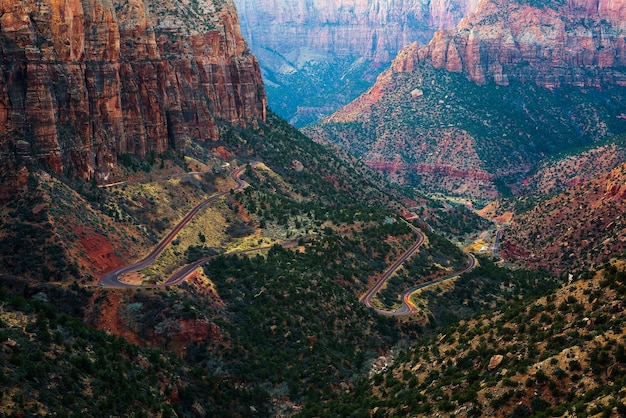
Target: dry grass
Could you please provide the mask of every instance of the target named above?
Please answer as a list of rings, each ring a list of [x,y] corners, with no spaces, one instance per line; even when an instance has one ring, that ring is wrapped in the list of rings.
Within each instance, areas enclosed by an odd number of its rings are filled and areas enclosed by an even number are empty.
[[[237,214],[225,204],[225,199],[214,202],[202,210],[183,228],[172,242],[163,251],[152,266],[135,273],[130,273],[121,278],[124,282],[138,284],[149,280],[153,282],[162,282],[186,263],[186,250],[192,246],[203,246],[223,249],[226,253],[273,245],[282,241],[280,237],[286,233],[269,236],[258,229],[253,235],[241,238],[232,238],[225,233],[228,224],[246,215],[239,210]],[[186,185],[184,178],[176,178],[151,182],[129,184],[116,187],[117,191],[115,195],[117,199],[133,202],[138,205],[145,204],[148,210],[144,214],[148,223],[142,227],[146,229],[155,222],[167,220],[167,227],[161,232],[159,240],[163,239],[171,230],[195,205],[220,191],[226,191],[236,186],[232,179],[217,177],[215,185],[216,193],[203,193],[197,188]],[[266,166],[258,165],[261,175],[270,176],[286,190],[290,187]],[[194,160],[187,163],[192,170],[203,171],[207,169],[206,165]],[[144,254],[138,255],[137,259],[142,258],[150,249],[149,247]],[[197,181],[202,181],[201,175],[194,176]]]

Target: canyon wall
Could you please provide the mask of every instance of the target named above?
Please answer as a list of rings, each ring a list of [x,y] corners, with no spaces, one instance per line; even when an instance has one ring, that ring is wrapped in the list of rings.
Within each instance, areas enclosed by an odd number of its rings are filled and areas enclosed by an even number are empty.
[[[385,69],[403,47],[413,42],[427,43],[437,29],[453,29],[461,18],[475,9],[477,0],[337,0],[330,1],[314,0],[235,0],[241,19],[242,32],[261,64],[271,106],[277,113],[297,126],[302,126],[332,112],[355,98],[372,84],[379,73]]]
[[[337,57],[358,56],[380,62],[390,62],[401,48],[417,40],[428,41],[436,29],[452,29],[462,16],[474,10],[477,0],[464,1],[454,0],[339,0],[332,1],[305,0],[237,0],[237,5],[242,21],[242,29],[253,50],[258,47],[284,52],[301,47],[308,47],[328,52]]]
[[[218,139],[217,125],[222,121],[240,125],[265,118],[266,99],[258,64],[242,37],[234,4],[230,1],[214,3],[209,0],[168,2],[164,4],[151,0],[27,0],[0,2],[0,163],[16,165],[28,159],[39,161],[51,170],[85,178],[104,177],[119,155],[129,153],[145,156],[152,152],[159,154],[169,149],[182,150],[188,137],[210,140]]]

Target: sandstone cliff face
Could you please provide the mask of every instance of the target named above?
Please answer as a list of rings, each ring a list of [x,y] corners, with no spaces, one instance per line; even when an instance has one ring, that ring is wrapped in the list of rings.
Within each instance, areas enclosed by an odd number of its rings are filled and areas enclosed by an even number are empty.
[[[355,98],[371,85],[377,76],[397,54],[400,49],[414,41],[427,43],[437,29],[452,29],[464,15],[474,11],[478,0],[332,0],[235,0],[241,17],[243,32],[254,54],[259,58],[264,74],[270,105],[277,113],[297,126],[303,126],[331,113]]]
[[[355,55],[381,62],[390,62],[402,47],[416,40],[428,40],[435,29],[452,29],[461,17],[475,9],[477,0],[464,1],[454,0],[411,0],[407,1],[387,0],[341,0],[331,1],[309,0],[236,0],[241,17],[243,30],[253,50],[258,47],[285,52],[298,47],[309,47],[325,51],[337,56]]]
[[[31,158],[37,160],[53,170],[83,177],[105,176],[119,154],[132,153],[144,156],[150,152],[163,153],[169,148],[182,150],[186,138],[213,139],[218,138],[217,123],[223,121],[240,125],[265,118],[266,99],[257,61],[249,52],[240,32],[234,6],[230,1],[220,2],[221,6],[206,0],[162,4],[151,0],[27,0],[0,2],[0,151],[2,164]]]
[[[563,85],[592,86],[598,87],[604,84],[626,85],[626,74],[620,68],[626,64],[626,43],[623,36],[626,26],[626,0],[566,0],[562,6],[552,6],[550,1],[541,8],[531,7],[523,1],[505,0],[480,0],[475,12],[462,19],[454,31],[439,31],[427,46],[412,45],[403,54],[404,59],[395,61],[393,68],[397,71],[412,71],[416,62],[426,60],[435,67],[453,72],[463,72],[473,81],[480,85],[492,82],[501,85],[508,85],[512,79],[524,82],[533,82],[546,88],[557,88]]]

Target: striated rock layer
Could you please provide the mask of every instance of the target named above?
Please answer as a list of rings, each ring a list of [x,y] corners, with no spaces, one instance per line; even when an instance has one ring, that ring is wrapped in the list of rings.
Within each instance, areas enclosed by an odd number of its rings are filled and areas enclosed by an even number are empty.
[[[559,0],[540,2],[529,0],[480,0],[475,11],[462,19],[454,30],[437,32],[429,45],[412,44],[401,51],[388,70],[382,73],[370,89],[318,125],[306,128],[305,132],[318,141],[340,144],[396,180],[424,189],[487,199],[519,189],[521,181],[547,157],[597,145],[625,132],[626,69],[626,0]],[[477,177],[472,173],[487,172],[489,176]],[[467,187],[458,180],[461,176],[472,187]],[[424,167],[438,174],[433,176]]]
[[[404,53],[405,59],[395,61],[394,71],[412,71],[416,62],[426,60],[436,68],[467,74],[468,78],[480,85],[491,83],[507,86],[512,79],[524,82],[533,82],[543,87],[552,88],[568,85],[600,87],[604,84],[626,85],[626,75],[622,67],[626,66],[626,42],[624,38],[626,26],[626,0],[567,0],[562,2],[548,1],[540,8],[529,6],[527,1],[503,0],[479,0],[476,12],[463,18],[454,31],[438,31],[428,46],[413,45]]]
[[[222,121],[240,125],[265,118],[266,99],[257,61],[249,52],[240,32],[234,5],[231,1],[213,3],[209,0],[164,2],[149,0],[30,0],[20,1],[4,0],[0,5],[0,160],[3,165],[18,163],[25,159],[37,160],[54,171],[84,177],[105,176],[119,154],[130,153],[144,156],[152,152],[162,153],[169,149],[182,150],[188,137],[210,140],[218,138],[218,123]]]
[[[296,48],[307,47],[325,51],[337,57],[358,56],[380,62],[390,62],[401,48],[416,40],[429,40],[434,30],[442,29],[452,29],[463,16],[474,11],[478,0],[463,1],[455,0],[410,0],[406,1],[386,0],[338,0],[332,1],[310,0],[236,0],[241,17],[243,30],[253,50],[260,48],[271,49],[284,53]]]
[[[376,77],[394,58],[400,49],[414,41],[428,42],[436,30],[453,28],[463,16],[474,11],[478,0],[332,0],[235,0],[241,17],[243,34],[261,63],[271,107],[280,115],[297,126],[303,126],[330,114],[359,95],[373,83]]]

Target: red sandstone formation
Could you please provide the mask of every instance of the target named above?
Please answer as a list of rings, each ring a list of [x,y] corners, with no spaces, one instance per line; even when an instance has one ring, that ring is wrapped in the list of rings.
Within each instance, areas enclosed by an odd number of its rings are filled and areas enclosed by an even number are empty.
[[[561,7],[551,6],[549,1],[543,8],[537,8],[512,0],[480,0],[475,13],[467,15],[453,31],[439,31],[427,46],[411,45],[393,65],[395,71],[412,71],[417,61],[427,60],[435,67],[454,72],[463,72],[478,85],[492,82],[507,86],[512,79],[533,83],[548,88],[556,88],[566,84],[582,86],[599,86],[605,84],[626,85],[626,74],[618,69],[626,64],[626,44],[624,37],[626,10],[626,1],[600,0],[581,1],[569,0]]]
[[[31,158],[40,161],[52,170],[82,177],[105,176],[119,154],[132,153],[143,156],[151,152],[162,153],[169,149],[182,149],[187,138],[217,139],[219,120],[242,125],[254,120],[264,120],[266,110],[266,99],[257,61],[249,52],[240,32],[234,5],[229,1],[219,6],[207,0],[187,4],[138,0],[105,2],[101,0],[42,0],[10,1],[0,4],[0,158],[2,165]]]

